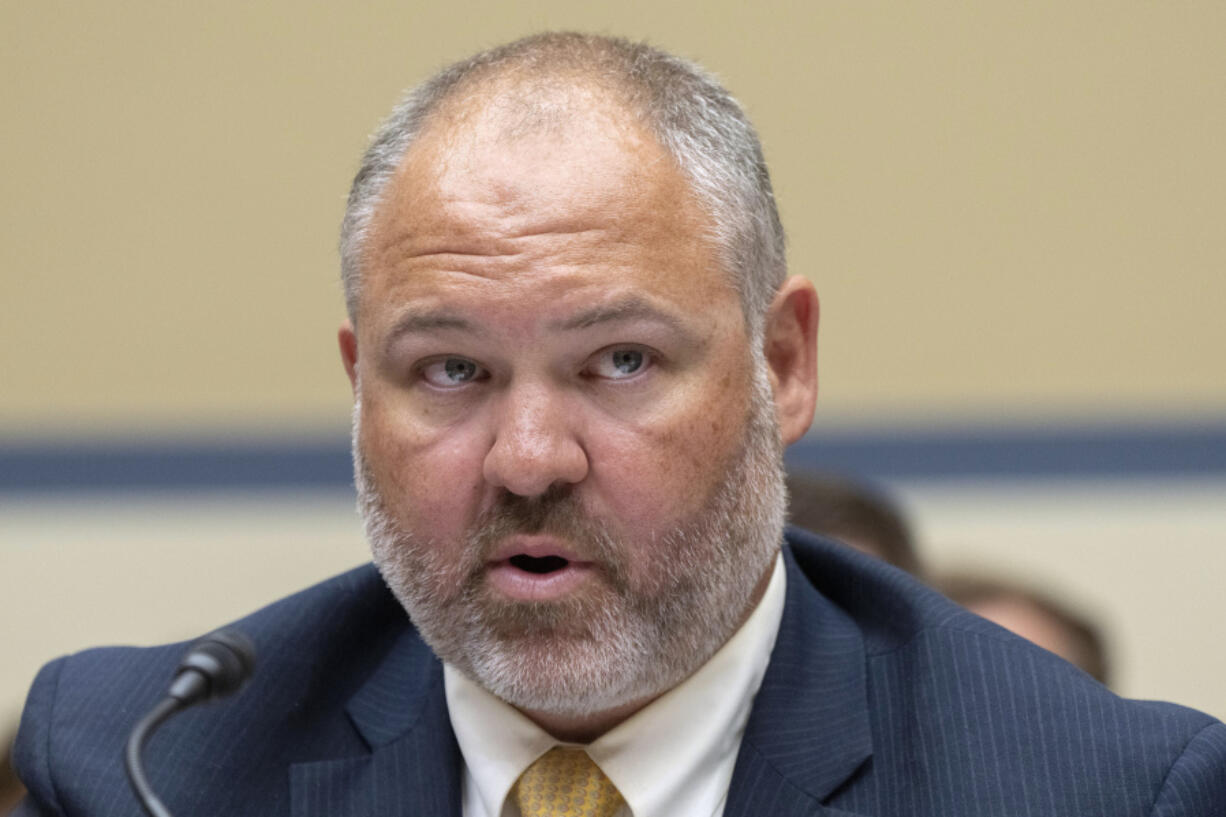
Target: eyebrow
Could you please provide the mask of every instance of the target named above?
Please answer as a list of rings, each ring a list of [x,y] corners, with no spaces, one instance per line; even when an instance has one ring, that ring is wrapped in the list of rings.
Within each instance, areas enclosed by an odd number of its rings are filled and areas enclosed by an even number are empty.
[[[675,331],[686,334],[693,334],[676,315],[655,306],[643,298],[636,296],[630,296],[609,304],[599,305],[570,318],[554,323],[550,327],[568,331],[586,329],[599,324],[635,320],[646,320],[664,324]]]
[[[466,319],[445,311],[410,309],[397,319],[388,334],[385,346],[389,348],[398,340],[407,334],[424,333],[441,330],[457,330],[481,334],[481,327]]]
[[[555,330],[570,331],[581,330],[603,324],[639,320],[657,322],[688,338],[693,338],[695,333],[677,316],[652,304],[639,296],[629,296],[608,304],[599,305],[569,318],[551,323],[548,328]],[[398,340],[406,335],[432,332],[442,330],[461,331],[479,335],[484,334],[484,328],[479,324],[445,310],[409,309],[396,320],[387,336],[385,348],[389,350]]]

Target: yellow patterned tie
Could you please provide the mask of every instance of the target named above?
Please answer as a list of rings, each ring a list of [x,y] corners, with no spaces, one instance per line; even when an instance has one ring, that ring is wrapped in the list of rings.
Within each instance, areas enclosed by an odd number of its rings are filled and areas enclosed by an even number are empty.
[[[583,749],[556,747],[540,757],[522,773],[512,792],[523,817],[611,817],[624,802],[617,789]]]

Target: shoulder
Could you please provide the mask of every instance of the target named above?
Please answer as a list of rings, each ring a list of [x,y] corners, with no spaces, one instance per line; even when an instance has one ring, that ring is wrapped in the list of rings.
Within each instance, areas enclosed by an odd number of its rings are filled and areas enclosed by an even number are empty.
[[[1110,804],[1117,814],[1210,814],[1226,799],[1226,726],[1204,713],[1173,704],[1123,699],[1058,657],[961,608],[903,572],[847,548],[801,531],[789,530],[788,543],[802,591],[815,590],[842,610],[857,625],[864,640],[868,704],[874,737],[873,778],[925,798],[951,797],[949,814],[974,799],[988,814],[997,799],[1004,814],[1033,798],[1035,807]],[[940,783],[941,769],[956,769],[962,781]]]
[[[974,640],[983,637],[1027,652],[1039,649],[1003,629],[969,612],[905,572],[844,545],[797,528],[787,530],[788,555],[795,565],[792,577],[799,579],[805,589],[815,590],[849,616],[860,630],[868,657],[888,655],[930,637]]]
[[[360,651],[388,627],[406,618],[372,566],[366,564],[273,603],[226,626],[241,630],[255,644],[259,676],[281,676],[316,667],[331,653]],[[102,706],[123,709],[155,700],[162,693],[191,641],[148,647],[98,647],[63,657],[44,667],[34,682],[27,708],[53,703],[59,708]]]
[[[231,624],[254,641],[258,668],[248,688],[234,700],[185,712],[152,744],[171,766],[175,755],[225,754],[224,742],[239,733],[277,735],[278,744],[265,743],[260,754],[269,761],[299,752],[311,753],[315,744],[356,745],[358,739],[343,711],[344,704],[410,626],[404,611],[387,590],[373,566],[365,565],[287,597]],[[150,647],[110,647],[93,649],[56,659],[40,671],[27,698],[14,755],[15,764],[36,801],[55,814],[84,798],[96,806],[103,791],[110,789],[114,797],[128,797],[121,768],[122,747],[132,726],[162,697],[189,642]]]

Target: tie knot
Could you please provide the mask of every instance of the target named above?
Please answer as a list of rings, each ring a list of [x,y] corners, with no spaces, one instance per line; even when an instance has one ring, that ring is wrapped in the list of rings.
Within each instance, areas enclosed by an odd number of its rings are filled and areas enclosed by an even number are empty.
[[[540,757],[523,772],[513,789],[522,817],[611,817],[624,802],[621,794],[583,749],[555,747]]]

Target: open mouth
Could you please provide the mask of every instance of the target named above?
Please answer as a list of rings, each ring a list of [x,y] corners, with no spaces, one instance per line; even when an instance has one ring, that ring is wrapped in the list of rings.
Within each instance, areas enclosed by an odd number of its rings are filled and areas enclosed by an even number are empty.
[[[493,589],[508,598],[530,601],[543,601],[559,599],[577,591],[597,574],[596,564],[577,558],[564,542],[547,537],[524,535],[507,542],[500,552],[494,554],[488,565],[488,578]]]
[[[540,575],[548,574],[568,567],[569,561],[563,557],[557,556],[532,557],[525,554],[520,554],[511,557],[509,561],[512,566],[529,573]]]

